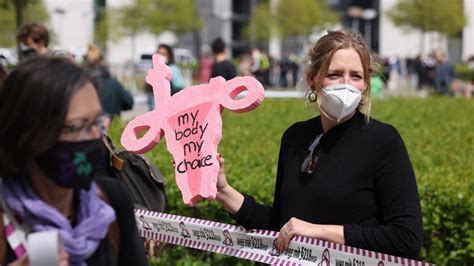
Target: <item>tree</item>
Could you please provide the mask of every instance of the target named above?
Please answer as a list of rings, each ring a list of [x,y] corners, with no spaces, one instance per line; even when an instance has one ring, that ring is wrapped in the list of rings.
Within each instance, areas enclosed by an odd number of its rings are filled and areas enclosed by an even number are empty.
[[[94,0],[94,24],[93,39],[95,44],[102,50],[106,53],[107,51],[107,42],[112,35],[110,34],[109,25],[110,22],[108,9],[106,9],[106,0]]]
[[[276,18],[277,28],[281,37],[290,37],[307,36],[316,30],[321,29],[337,22],[339,17],[329,8],[324,0],[301,0],[296,2],[293,0],[280,0],[278,7],[277,5]]]
[[[194,31],[200,28],[202,25],[201,21],[198,16],[194,0],[182,0],[178,1],[174,0],[160,0],[151,2],[153,3],[147,7],[148,13],[146,17],[147,27],[151,33],[157,35],[165,31],[171,31],[179,35],[185,33]]]
[[[138,34],[147,30],[147,19],[149,11],[150,1],[148,0],[135,0],[133,4],[128,6],[124,6],[115,11],[111,11],[109,17],[113,18],[114,23],[113,24],[119,26],[116,28],[116,32],[115,36],[120,37],[124,37],[129,36],[131,41],[131,58],[133,58],[136,50],[136,38]]]
[[[252,18],[247,26],[244,28],[243,33],[244,38],[250,41],[252,44],[265,42],[269,40],[273,31],[276,30],[274,20],[272,15],[271,15],[269,3],[267,2],[259,2],[252,11],[251,18]]]
[[[170,0],[135,0],[132,5],[122,7],[116,10],[116,16],[119,29],[118,30],[119,35],[124,36],[136,35],[141,32],[148,32],[152,34],[157,35],[165,31],[172,31],[177,34],[181,34],[194,31],[200,28],[202,24],[198,16],[194,1],[192,0],[182,0],[178,1]]]
[[[463,29],[466,24],[467,20],[464,14],[463,5],[463,1],[461,0],[447,1],[437,0],[437,7],[438,5],[437,14],[438,18],[436,26],[436,30],[447,35],[451,37],[455,37],[460,36]]]
[[[135,54],[136,44],[136,35],[143,32],[148,32],[154,35],[158,35],[165,31],[172,31],[177,34],[181,34],[198,30],[202,24],[197,14],[197,10],[193,0],[182,0],[178,1],[170,0],[135,0],[133,4],[119,8],[115,10],[111,10],[108,14],[109,25],[116,25],[115,31],[114,35],[118,37],[131,37],[132,43],[132,54]]]
[[[423,43],[425,32],[439,32],[447,35],[448,36],[459,36],[463,28],[466,23],[466,19],[463,10],[463,5],[462,0],[453,0],[449,1],[443,0],[433,0],[429,1],[421,0],[399,0],[399,2],[386,12],[387,15],[395,25],[420,30],[421,32],[421,40],[420,49],[422,53],[424,49]]]
[[[7,47],[15,46],[16,40],[16,33],[18,29],[23,23],[23,21],[36,21],[46,23],[49,19],[49,14],[42,1],[40,0],[0,0],[0,46]]]
[[[333,24],[338,21],[338,17],[326,4],[324,0],[301,0],[297,2],[293,0],[279,0],[275,9],[274,15],[271,13],[269,1],[263,1],[256,5],[252,12],[251,20],[244,30],[244,37],[252,42],[261,42],[268,41],[273,33],[283,38],[294,37],[307,37],[315,30],[320,29],[329,25]]]
[[[117,32],[119,36],[134,36],[139,33],[147,30],[147,17],[149,16],[150,0],[135,0],[132,5],[124,6],[115,10],[110,13],[110,17],[116,19],[113,19],[114,23],[117,27]]]

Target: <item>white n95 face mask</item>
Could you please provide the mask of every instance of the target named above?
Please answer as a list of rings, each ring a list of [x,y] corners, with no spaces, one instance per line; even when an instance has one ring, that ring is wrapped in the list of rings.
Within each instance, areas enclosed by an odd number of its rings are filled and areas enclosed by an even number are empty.
[[[339,122],[353,113],[359,104],[362,97],[361,91],[357,88],[349,84],[333,84],[322,88],[321,93],[321,97],[319,101],[320,110],[330,118],[335,120]]]

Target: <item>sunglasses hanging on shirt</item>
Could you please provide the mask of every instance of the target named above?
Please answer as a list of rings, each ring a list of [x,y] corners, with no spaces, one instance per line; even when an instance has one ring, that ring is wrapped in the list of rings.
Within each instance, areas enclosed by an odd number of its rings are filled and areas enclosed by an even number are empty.
[[[324,135],[324,133],[321,134],[316,136],[315,140],[312,143],[308,148],[309,152],[309,153],[304,160],[301,166],[301,171],[307,174],[312,174],[315,170],[317,166],[319,160],[321,147],[320,148],[321,140]]]

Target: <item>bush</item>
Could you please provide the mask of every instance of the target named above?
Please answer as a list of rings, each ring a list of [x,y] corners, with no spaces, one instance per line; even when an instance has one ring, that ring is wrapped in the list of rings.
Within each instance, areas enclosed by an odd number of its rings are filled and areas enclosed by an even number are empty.
[[[469,68],[467,65],[458,64],[460,65],[456,65],[456,77],[462,80],[466,81],[470,81],[474,82],[474,70]]]
[[[372,116],[395,126],[399,131],[405,142],[416,173],[423,213],[424,235],[424,244],[420,260],[446,265],[474,264],[474,198],[472,194],[474,187],[473,169],[474,163],[474,134],[472,126],[473,102],[468,100],[438,97],[423,99],[394,99],[374,102]],[[266,99],[260,107],[249,113],[236,114],[226,111],[223,116],[223,136],[219,149],[226,160],[227,175],[230,183],[240,191],[252,195],[261,203],[272,204],[278,152],[281,135],[288,126],[297,121],[306,119],[317,114],[300,100],[288,100]],[[167,190],[170,213],[201,218],[227,223],[234,223],[223,208],[214,202],[201,201],[195,209],[187,207],[183,204],[179,190],[175,183],[171,155],[167,153],[164,141],[147,154],[167,178],[168,182]],[[255,263],[228,256],[168,245],[161,257],[150,260],[152,264],[165,264],[192,265],[196,264],[247,265]],[[123,126],[115,123],[110,132],[117,145]]]
[[[473,151],[474,136],[471,114],[474,110],[473,102],[465,99],[435,98],[427,99],[393,99],[386,102],[375,103],[374,115],[379,119],[393,124],[400,132],[406,144],[417,178],[423,214],[424,238],[423,249],[420,259],[442,265],[472,265],[474,261],[474,198],[471,193],[474,189],[474,155]]]

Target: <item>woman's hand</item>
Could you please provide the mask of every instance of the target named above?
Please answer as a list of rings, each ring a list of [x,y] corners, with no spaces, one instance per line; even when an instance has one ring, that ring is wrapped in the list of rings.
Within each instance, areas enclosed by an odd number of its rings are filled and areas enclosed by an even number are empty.
[[[226,193],[226,189],[227,189],[230,187],[227,181],[225,173],[225,163],[224,158],[220,155],[222,154],[218,153],[217,157],[220,167],[218,175],[217,184],[216,183],[217,189],[217,193]],[[176,168],[176,165],[174,159],[172,161],[173,168]]]
[[[220,167],[218,175],[217,184],[217,189],[218,193],[220,192],[224,192],[225,190],[229,185],[226,178],[225,169],[225,161],[223,157],[222,157],[220,153],[218,153],[217,158],[219,162]]]
[[[229,185],[226,178],[224,163],[225,163],[224,159],[219,152],[217,157],[220,167],[216,187],[217,185],[217,191],[216,200],[223,205],[226,210],[233,214],[237,212],[240,208],[244,200],[244,196],[239,192]],[[176,166],[174,160],[173,159],[172,164],[175,169]]]
[[[288,247],[290,241],[295,235],[310,237],[315,237],[317,228],[318,225],[309,223],[299,219],[293,217],[282,227],[278,235],[276,242],[277,249],[279,253],[284,252]]]
[[[218,153],[217,158],[219,162],[220,167],[218,175],[217,184],[217,193],[223,193],[229,186],[226,178],[225,171],[225,163],[224,158],[220,155],[222,154]],[[176,168],[176,165],[174,160],[172,160],[173,169],[174,168]]]
[[[62,245],[60,245],[59,252],[59,266],[68,266],[69,264],[69,254],[67,253]]]
[[[307,237],[316,238],[327,241],[334,242],[340,244],[344,244],[344,233],[343,226],[339,225],[325,225],[315,224],[309,223],[299,219],[293,217],[282,227],[279,233],[278,237],[276,241],[276,246],[279,253],[284,252],[288,247],[290,241],[293,237],[297,235]]]
[[[217,157],[219,162],[220,168],[218,175],[217,184],[217,191],[216,200],[223,205],[224,208],[231,213],[234,214],[240,209],[244,200],[244,196],[239,192],[229,185],[226,178],[225,169],[225,162],[223,157],[219,153]]]

